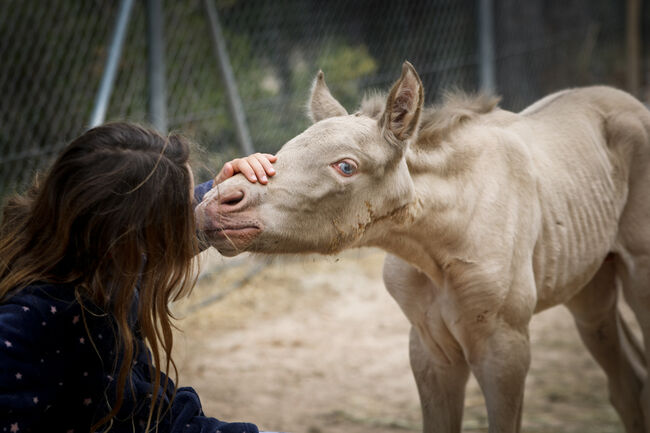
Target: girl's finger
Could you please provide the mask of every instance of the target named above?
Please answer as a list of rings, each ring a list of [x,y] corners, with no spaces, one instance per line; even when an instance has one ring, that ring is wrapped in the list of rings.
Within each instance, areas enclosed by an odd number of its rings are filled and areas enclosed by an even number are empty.
[[[252,155],[245,159],[245,160],[250,166],[254,171],[260,183],[265,184],[267,183],[267,178],[266,173],[264,168],[260,162],[255,155]]]
[[[254,155],[262,166],[266,174],[270,176],[272,176],[276,174],[275,170],[272,165],[272,161],[269,160],[267,154],[256,154]]]
[[[242,159],[236,167],[236,172],[240,172],[251,182],[255,183],[258,179],[255,173],[255,172],[248,162],[244,159]]]
[[[272,163],[277,161],[277,156],[272,154],[264,153],[263,154],[259,154],[261,155],[267,159]]]
[[[234,175],[235,171],[232,162],[228,162],[226,163],[225,163],[222,169],[216,177],[214,182],[217,184],[222,182],[226,179]]]

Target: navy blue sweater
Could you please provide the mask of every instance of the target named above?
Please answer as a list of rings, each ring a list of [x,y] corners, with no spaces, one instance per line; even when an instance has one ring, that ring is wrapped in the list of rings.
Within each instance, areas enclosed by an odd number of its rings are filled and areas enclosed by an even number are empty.
[[[84,311],[74,295],[74,288],[66,285],[34,284],[22,290],[0,304],[0,432],[88,432],[92,424],[110,412],[109,405],[115,401],[118,363],[115,348],[114,320],[89,302],[84,302]],[[228,423],[204,416],[198,396],[192,388],[177,388],[174,401],[170,404],[174,384],[162,398],[165,415],[160,420],[157,431],[174,433],[187,432],[258,433],[257,427],[247,423]],[[137,353],[127,384],[122,408],[111,424],[110,432],[144,432],[151,401],[153,379],[150,372],[150,353],[140,337],[135,342]],[[197,185],[195,198],[199,201],[212,184]]]

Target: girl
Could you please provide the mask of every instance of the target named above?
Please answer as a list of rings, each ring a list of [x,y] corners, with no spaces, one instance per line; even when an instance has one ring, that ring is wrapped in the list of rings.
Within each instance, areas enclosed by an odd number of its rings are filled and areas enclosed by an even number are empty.
[[[5,206],[0,233],[0,432],[79,432],[98,431],[125,432],[187,432],[258,433],[256,426],[245,423],[226,423],[204,415],[197,395],[192,388],[176,388],[167,375],[177,371],[171,356],[173,338],[169,303],[188,294],[197,278],[192,260],[198,251],[192,199],[200,200],[213,183],[200,184],[192,195],[193,181],[188,162],[190,145],[176,134],[165,137],[142,127],[124,123],[112,123],[92,129],[66,146],[42,180],[35,183],[26,195],[13,198]],[[267,182],[266,175],[273,175],[274,156],[258,154],[227,163],[215,180],[219,182],[240,171],[251,181]]]

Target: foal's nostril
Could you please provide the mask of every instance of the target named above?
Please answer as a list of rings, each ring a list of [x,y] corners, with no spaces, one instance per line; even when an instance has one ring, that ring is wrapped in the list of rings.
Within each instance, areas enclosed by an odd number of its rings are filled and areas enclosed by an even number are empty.
[[[224,206],[234,206],[242,202],[245,196],[244,192],[240,190],[236,190],[238,191],[233,191],[226,194],[220,195],[218,201],[219,205]]]

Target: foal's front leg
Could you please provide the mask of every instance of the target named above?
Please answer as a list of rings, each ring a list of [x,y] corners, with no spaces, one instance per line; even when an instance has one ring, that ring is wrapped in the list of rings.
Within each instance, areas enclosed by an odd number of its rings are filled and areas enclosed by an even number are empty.
[[[517,330],[507,325],[502,325],[472,350],[471,359],[471,369],[477,380],[483,392],[487,407],[489,426],[489,433],[518,433],[521,428],[521,418],[522,414],[525,380],[530,364],[530,348],[527,330]]]
[[[502,274],[510,277],[500,281],[494,279],[483,284],[463,286],[457,290],[458,319],[453,330],[458,337],[469,365],[483,392],[488,413],[489,433],[520,433],[525,382],[531,359],[528,329],[537,301],[537,297],[533,271],[531,266],[512,266],[510,271]]]
[[[450,332],[441,313],[443,309],[439,302],[441,291],[428,276],[396,256],[388,255],[384,267],[384,281],[389,292],[396,300],[412,324],[409,351],[411,366],[418,389],[422,408],[424,433],[459,433],[461,429],[465,390],[470,371],[462,349],[455,338]]]
[[[426,333],[426,329],[412,327],[410,335],[410,362],[419,392],[423,417],[423,433],[460,433],[461,431],[466,383],[469,377],[469,366],[462,357],[439,359],[422,340],[428,336],[421,336],[420,332]]]

